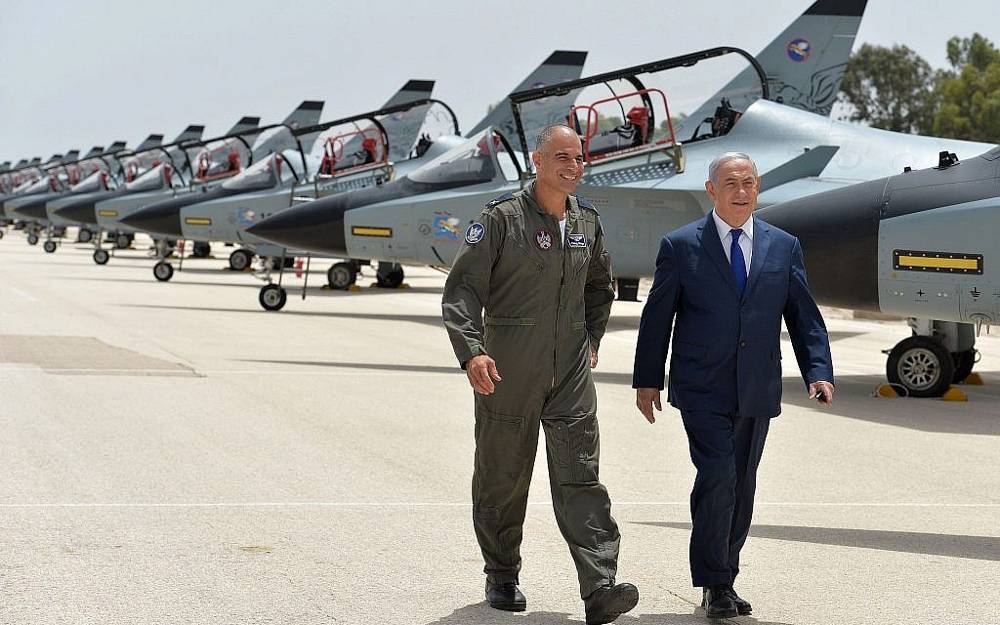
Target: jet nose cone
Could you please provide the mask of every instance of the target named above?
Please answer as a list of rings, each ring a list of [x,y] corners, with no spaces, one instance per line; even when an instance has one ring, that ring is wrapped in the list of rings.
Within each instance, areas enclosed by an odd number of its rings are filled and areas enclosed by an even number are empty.
[[[54,211],[54,215],[71,222],[92,225],[97,225],[96,211],[96,204],[101,201],[113,195],[114,191],[85,198],[68,203]]]
[[[339,196],[332,196],[287,209],[248,228],[250,234],[291,249],[302,250],[340,257],[347,257],[344,228],[344,214],[347,208],[346,198]]]
[[[138,210],[120,220],[123,224],[141,231],[178,238],[183,237],[180,220],[180,207],[172,200],[155,203]]]
[[[183,234],[180,214],[183,207],[232,194],[233,193],[220,187],[206,192],[192,192],[173,198],[151,204],[121,219],[121,223],[138,230],[165,236],[183,238]]]
[[[46,204],[48,197],[42,197],[23,203],[20,207],[16,209],[18,213],[28,218],[36,220],[43,220],[47,219]]]

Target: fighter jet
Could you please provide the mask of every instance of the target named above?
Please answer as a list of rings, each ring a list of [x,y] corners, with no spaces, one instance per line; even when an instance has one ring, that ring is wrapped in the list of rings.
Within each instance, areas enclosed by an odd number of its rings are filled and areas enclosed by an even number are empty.
[[[745,135],[760,146],[787,134],[790,143],[771,151],[773,168],[799,155],[811,142],[795,132],[800,123],[815,125],[827,144],[830,119],[802,109],[810,100],[799,100],[797,108],[768,101],[772,84],[778,84],[784,92],[808,90],[814,74],[784,67],[811,60],[835,79],[835,92],[858,25],[865,2],[835,3],[823,0],[814,4],[759,55],[771,66],[765,68],[758,59],[737,48],[716,48],[581,79],[514,93],[510,97],[516,134],[509,136],[489,126],[465,145],[395,182],[381,187],[323,199],[291,209],[249,228],[253,235],[293,248],[341,257],[448,266],[458,249],[465,228],[488,200],[520,188],[530,173],[526,168],[534,138],[520,119],[540,103],[561,97],[566,104],[556,120],[575,124],[585,140],[589,168],[581,191],[603,207],[612,198],[599,196],[596,187],[613,186],[608,193],[620,196],[629,213],[604,216],[608,247],[615,255],[621,297],[634,298],[639,276],[650,274],[656,249],[650,233],[681,225],[706,211],[703,170],[714,155],[727,149],[725,142]],[[646,88],[639,76],[688,66],[734,53],[746,59],[750,67],[708,100],[716,110],[703,131],[697,124],[686,142],[681,140],[672,126],[667,96],[662,89]],[[747,71],[755,77],[757,97],[743,115],[728,99],[736,84],[747,98]],[[613,96],[599,100],[599,104],[572,106],[576,92],[604,84]],[[624,124],[601,132],[596,126],[601,115],[626,110]],[[809,57],[789,52],[788,31],[812,43]],[[671,184],[683,189],[674,200],[663,199],[653,188]],[[813,99],[823,113],[829,112],[823,101]],[[780,111],[781,119],[772,119],[773,111]],[[658,120],[667,128],[661,133]],[[751,115],[756,106],[762,113]]]
[[[228,198],[213,203],[221,210],[228,213],[224,221],[201,214],[202,209],[211,210],[211,204],[185,207],[160,206],[148,208],[130,218],[129,222],[136,226],[178,236],[195,227],[238,221],[240,216],[232,213],[243,209],[242,198],[236,201]],[[556,51],[518,85],[518,89],[539,85],[549,85],[579,76],[586,57],[585,52]],[[536,130],[551,122],[573,100],[564,95],[548,99],[523,115],[522,124]],[[396,179],[411,170],[419,163],[430,162],[456,144],[439,141],[427,151],[418,150],[410,157],[393,165]],[[260,292],[260,302],[265,308],[278,309],[284,304],[286,295],[279,285],[268,284]],[[495,122],[513,127],[513,119],[509,108],[501,104],[493,109],[478,126]],[[397,284],[402,283],[402,270],[396,265],[384,266],[377,275],[380,283]],[[348,284],[353,283],[357,272],[357,264],[349,263],[328,272],[328,277],[342,277]],[[288,207],[287,195],[274,197],[273,193],[267,192],[267,205],[272,213]],[[159,263],[154,269],[154,276],[162,280],[172,276],[172,268]],[[326,194],[339,190],[370,188],[372,179],[364,178],[368,183],[327,188]],[[410,150],[411,143],[403,140],[401,157]],[[239,235],[240,242],[256,242],[255,238]],[[247,224],[240,224],[242,232]],[[419,114],[412,119],[421,119]],[[255,217],[259,208],[254,208]],[[182,220],[182,209],[186,214]]]
[[[143,204],[137,204],[138,196],[105,200],[95,207],[100,224],[102,211],[128,229],[150,232],[155,237],[172,238],[169,232],[163,232],[156,219],[145,226],[127,220],[140,211],[153,207],[174,207],[202,201],[207,198],[223,194],[221,187],[222,182],[236,175],[255,162],[258,157],[268,154],[276,146],[284,147],[290,129],[313,126],[318,122],[324,103],[320,101],[304,101],[280,123],[227,136],[211,141],[202,147],[192,163],[193,175],[186,191],[181,192],[181,187],[160,185],[153,191],[144,186],[136,185],[135,192],[148,192],[154,195],[141,198]],[[207,256],[211,250],[207,241],[194,241],[194,256]],[[166,247],[160,247],[160,257],[164,256],[168,251]],[[153,185],[155,181],[151,175],[150,180],[144,181]],[[126,208],[132,214],[123,215]]]
[[[197,151],[206,144],[200,139],[204,127],[193,125],[187,127],[171,144],[162,145],[162,135],[155,135],[161,140],[154,143],[148,141],[132,152],[120,156],[124,174],[120,183],[116,188],[96,193],[65,198],[50,208],[52,216],[63,221],[82,224],[81,232],[93,230],[98,233],[106,232],[113,238],[118,249],[128,248],[135,233],[111,220],[113,210],[106,210],[107,222],[101,219],[96,207],[106,202],[125,201],[141,201],[140,193],[153,190],[174,194],[174,187],[186,187],[192,168],[191,161]],[[259,118],[243,116],[231,132],[250,133],[256,128]],[[100,235],[95,241],[94,261],[99,264],[106,264],[110,258],[108,251],[102,248]]]
[[[30,206],[42,198],[47,199],[65,191],[70,183],[70,176],[77,170],[73,167],[79,159],[79,150],[69,150],[66,155],[55,155],[47,162],[38,168],[38,177],[15,188],[10,195],[3,199],[3,210],[8,219],[26,222],[25,230],[28,234],[29,245],[37,245],[40,228],[44,226],[34,217],[22,214],[16,210],[22,206]]]
[[[955,154],[942,150],[936,167],[902,173],[785,202],[758,211],[758,217],[800,238],[812,292],[820,303],[857,310],[873,311],[906,317],[914,334],[895,345],[887,354],[886,377],[899,394],[917,397],[938,397],[971,374],[976,360],[975,340],[982,327],[1000,323],[1000,274],[994,261],[1000,257],[1000,145],[977,156],[959,161]]]
[[[430,99],[434,83],[426,80],[410,80],[386,102],[383,109],[294,130],[281,128],[285,141],[271,141],[266,148],[254,146],[255,164],[224,183],[213,197],[184,206],[151,206],[130,216],[126,223],[141,227],[145,223],[161,228],[159,234],[180,238],[242,244],[230,256],[230,269],[239,270],[249,267],[255,254],[281,257],[281,250],[258,250],[258,241],[243,235],[243,229],[261,217],[288,207],[292,198],[309,199],[347,189],[382,184],[399,172],[411,169],[418,163],[444,151],[456,142],[450,137],[458,133],[457,121],[446,104]],[[154,276],[161,280],[172,276],[172,269],[165,260],[154,267]],[[421,132],[428,116],[447,118],[434,132]],[[173,229],[167,233],[167,211],[174,211]]]

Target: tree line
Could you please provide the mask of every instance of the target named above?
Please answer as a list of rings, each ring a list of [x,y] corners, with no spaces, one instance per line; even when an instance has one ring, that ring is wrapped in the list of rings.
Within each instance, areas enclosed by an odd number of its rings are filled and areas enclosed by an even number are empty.
[[[1000,144],[1000,52],[989,39],[977,33],[967,38],[952,37],[946,45],[949,68],[934,70],[927,61],[905,45],[887,47],[864,44],[851,55],[841,86],[840,101],[848,105],[847,119],[887,130]]]

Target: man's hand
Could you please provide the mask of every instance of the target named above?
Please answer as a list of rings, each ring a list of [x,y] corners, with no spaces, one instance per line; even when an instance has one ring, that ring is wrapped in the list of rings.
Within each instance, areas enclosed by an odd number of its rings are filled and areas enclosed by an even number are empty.
[[[498,382],[503,380],[498,372],[495,361],[488,355],[482,354],[469,359],[466,364],[466,372],[470,383],[476,393],[488,395],[492,394],[495,390],[494,381]]]
[[[809,399],[817,399],[821,405],[830,405],[833,403],[834,387],[831,383],[824,381],[817,381],[809,385]]]
[[[662,411],[660,396],[660,390],[655,388],[638,388],[637,395],[636,404],[639,410],[650,424],[655,423],[655,418],[653,412],[653,405],[657,411]]]
[[[598,352],[591,344],[590,349],[590,368],[593,369],[597,367],[598,361]]]

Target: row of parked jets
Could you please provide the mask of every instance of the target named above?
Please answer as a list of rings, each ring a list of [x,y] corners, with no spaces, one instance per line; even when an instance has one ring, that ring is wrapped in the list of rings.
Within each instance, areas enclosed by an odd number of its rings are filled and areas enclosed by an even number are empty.
[[[821,304],[906,317],[913,334],[887,351],[887,378],[899,394],[932,398],[969,379],[978,358],[976,337],[1000,318],[1000,284],[986,260],[997,249],[1000,146],[889,132],[831,120],[830,114],[867,0],[818,0],[755,57],[735,47],[719,47],[581,78],[587,52],[555,51],[469,131],[463,133],[449,105],[433,98],[434,81],[412,79],[378,109],[320,124],[323,102],[305,101],[281,122],[261,127],[259,117],[243,117],[224,135],[204,140],[203,126],[190,125],[170,143],[153,134],[133,150],[121,142],[100,148],[0,166],[0,194],[4,224],[25,231],[29,243],[56,253],[68,227],[77,228],[77,241],[94,243],[93,262],[103,266],[140,231],[156,241],[153,276],[164,283],[172,279],[177,241],[190,242],[193,256],[208,256],[211,242],[231,245],[230,269],[251,271],[265,282],[257,297],[264,310],[279,311],[288,300],[281,276],[295,258],[334,258],[326,276],[331,289],[350,289],[364,267],[373,267],[377,286],[394,289],[404,282],[404,264],[448,268],[468,227],[488,200],[523,187],[533,176],[529,154],[538,130],[551,123],[568,123],[580,132],[588,167],[578,190],[600,210],[621,299],[636,299],[639,279],[651,275],[661,234],[704,216],[712,207],[704,188],[708,164],[719,152],[738,151],[752,155],[761,174],[760,217],[800,238],[814,295]],[[657,76],[727,55],[743,57],[749,65],[681,122],[671,118],[667,92],[653,85]],[[598,123],[613,115],[622,122],[612,129]],[[581,99],[604,88],[607,95]]]

